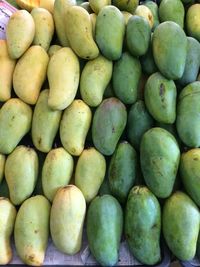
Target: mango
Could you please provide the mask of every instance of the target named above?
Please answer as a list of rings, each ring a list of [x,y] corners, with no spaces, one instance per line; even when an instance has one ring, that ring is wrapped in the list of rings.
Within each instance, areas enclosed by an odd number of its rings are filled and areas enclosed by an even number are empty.
[[[85,2],[85,1],[79,5],[84,8],[89,14],[93,13],[93,11],[91,7],[89,2],[87,1]]]
[[[78,156],[81,154],[84,148],[85,144],[86,137],[89,130],[92,118],[92,113],[89,107],[82,100],[78,99],[75,99],[70,106],[66,108],[63,114],[62,119],[60,125],[60,136],[61,142],[63,146],[71,155]]]
[[[161,73],[167,78],[171,80],[175,80],[181,78],[184,72],[186,60],[187,52],[187,39],[185,34],[181,27],[177,23],[170,21],[166,21],[168,22],[164,22],[157,26],[154,32],[152,40],[153,55],[156,64]]]
[[[50,58],[56,53],[56,52],[62,48],[60,45],[51,45],[48,50],[49,59]]]
[[[92,148],[85,149],[81,154],[77,162],[75,173],[75,185],[80,189],[83,194],[85,198],[86,202],[90,202],[97,194],[102,183],[104,179],[106,171],[106,162],[104,156],[95,149],[96,148],[90,147]]]
[[[199,231],[199,227],[200,219],[199,211],[197,207],[193,201],[184,193],[180,191],[177,191],[169,198],[166,201],[163,208],[163,216],[162,221],[164,238],[168,246],[172,252],[179,260],[186,261],[192,260],[195,255],[198,235]]]
[[[68,185],[58,190],[54,198],[51,210],[50,221],[50,226],[51,236],[54,243],[58,250],[69,255],[73,255],[77,253],[81,249],[82,239],[83,225],[85,217],[86,209],[86,205],[84,197],[80,190],[76,186],[72,185]]]
[[[11,16],[8,22],[6,29],[6,35],[8,50],[9,55],[12,59],[16,59],[20,58],[27,49],[28,49],[32,42],[34,38],[35,32],[35,26],[34,21],[30,13],[25,10],[19,10],[14,13]]]
[[[64,109],[70,105],[74,99],[77,92],[78,87],[79,83],[80,69],[79,62],[78,58],[71,48],[62,48],[55,53],[50,59],[48,67],[47,73],[50,89],[48,103],[49,107],[53,109],[60,110]]]
[[[12,79],[13,73],[15,67],[16,61],[13,59],[11,59],[8,53],[8,49],[6,40],[0,40],[0,63],[1,61],[0,68],[0,74],[1,72],[0,81],[0,89],[1,87],[0,94],[0,101],[4,102],[11,98],[12,83]]]
[[[1,154],[0,155],[0,185],[2,181],[4,176],[4,171],[6,158],[5,155]]]
[[[17,212],[15,207],[10,201],[8,198],[0,197],[0,226],[1,224],[0,233],[0,245],[1,243],[0,250],[0,265],[7,265],[12,259],[13,254],[10,241],[14,226],[16,215]]]
[[[28,104],[36,104],[42,85],[45,80],[46,76],[47,68],[49,60],[48,54],[46,52],[41,46],[31,46],[25,53],[18,61],[15,68],[13,75],[13,87],[15,92],[18,97]]]
[[[89,3],[92,10],[97,14],[99,13],[99,12],[104,6],[111,5],[111,0],[102,0],[104,1],[100,0],[89,0]]]
[[[0,135],[0,153],[4,154],[8,154],[11,153],[18,144],[24,135],[30,130],[32,117],[32,111],[29,105],[25,104],[24,102],[17,98],[12,98],[5,102],[4,104],[0,110],[0,130],[1,128]]]
[[[195,38],[196,39],[200,42],[200,19],[199,15],[200,9],[200,3],[196,3],[196,4],[191,5],[188,10],[186,16],[186,27],[188,35]]]
[[[173,135],[166,130],[156,127],[147,131],[143,136],[141,141],[140,150],[140,157],[141,167],[145,182],[154,195],[160,198],[165,198],[169,196],[172,192],[179,165],[180,155],[179,147]]]
[[[103,99],[103,95],[106,88],[111,79],[112,75],[113,66],[112,61],[109,60],[101,55],[98,56],[98,57],[94,59],[87,62],[83,68],[80,80],[80,90],[81,96],[84,102],[89,105],[89,106],[94,107],[98,106],[102,101]]]
[[[90,19],[92,24],[92,32],[93,38],[95,38],[95,34],[96,22],[97,15],[95,13],[91,13],[90,15]]]
[[[67,37],[69,41],[70,45],[77,55],[81,58],[89,60],[97,57],[99,53],[99,50],[93,38],[92,29],[92,24],[91,22],[89,13],[83,8],[79,6],[74,6],[70,8],[66,14],[66,16],[65,20],[67,25],[66,29]]]
[[[46,51],[49,49],[50,44],[53,37],[54,31],[54,21],[52,16],[50,12],[47,10],[43,8],[34,8],[31,13],[35,23],[35,34],[33,42],[33,45],[39,45],[43,47]]]
[[[137,155],[135,149],[126,141],[119,143],[113,155],[109,164],[108,175],[109,185],[112,195],[116,197],[120,203],[125,203],[126,200],[129,192],[133,185],[135,181],[137,168]]]
[[[104,6],[98,14],[96,22],[96,33],[95,38],[99,48],[103,56],[104,56],[110,60],[118,60],[120,57],[122,53],[123,40],[125,32],[125,21],[124,17],[118,8],[114,6],[110,5],[108,6]]]
[[[134,15],[140,16],[145,18],[148,22],[151,29],[153,28],[154,23],[154,19],[153,15],[151,11],[147,6],[143,5],[139,5],[138,7],[137,5],[136,11],[135,9]]]
[[[156,27],[160,24],[158,10],[158,5],[157,3],[152,1],[146,0],[144,3],[144,5],[148,7],[150,10],[153,16],[153,20],[154,22],[153,24],[152,31],[154,31]]]
[[[105,99],[96,110],[93,117],[92,130],[92,139],[95,146],[99,152],[105,155],[112,155],[123,132],[125,128],[127,119],[127,113],[125,105],[121,101],[114,97],[110,97],[112,98]]]
[[[131,17],[133,15],[129,12],[125,11],[121,11],[122,15],[123,14],[125,21],[125,25],[127,26],[128,21]]]
[[[55,0],[40,0],[40,2],[39,7],[42,8],[46,9],[47,10],[51,13],[53,14],[54,8]]]
[[[153,265],[157,263],[161,260],[160,238],[161,228],[161,209],[159,203],[157,199],[147,187],[143,186],[134,186],[131,190],[128,196],[125,212],[125,236],[127,240],[130,250],[136,258],[138,260],[145,265]]]
[[[128,21],[128,23],[126,29],[126,40],[128,49],[133,56],[140,56],[144,55],[147,51],[150,44],[151,36],[151,29],[148,22],[145,18],[140,16],[134,15]]]
[[[35,7],[39,7],[40,1],[41,0],[16,0],[16,2],[21,9],[25,9],[30,12],[31,12],[31,10]]]
[[[21,145],[16,147],[14,151],[8,156],[5,165],[5,176],[8,186],[10,195],[10,199],[14,205],[19,205],[26,199],[31,195],[35,187],[38,175],[38,158],[37,154],[34,149]]]
[[[135,10],[139,4],[139,0],[132,0],[128,1],[124,0],[112,0],[112,4],[121,10],[129,12],[133,14]]]
[[[88,210],[86,225],[87,235],[90,250],[97,261],[100,265],[105,266],[111,266],[115,265],[118,261],[119,255],[118,255],[123,225],[123,214],[121,206],[118,202],[113,196],[109,195],[104,195],[100,197],[99,196],[94,199],[91,203]]]
[[[44,260],[47,247],[48,243],[49,231],[50,204],[46,198],[42,195],[38,195],[25,200],[21,205],[17,214],[14,230],[14,237],[17,254],[18,254],[20,258],[25,264],[33,266],[39,266],[43,265]]]
[[[40,151],[45,152],[49,152],[51,149],[57,132],[59,127],[62,112],[59,110],[52,110],[48,105],[49,91],[50,90],[46,89],[42,91],[41,92],[37,102],[34,109],[33,115],[31,132],[32,136],[32,140],[35,147]]]

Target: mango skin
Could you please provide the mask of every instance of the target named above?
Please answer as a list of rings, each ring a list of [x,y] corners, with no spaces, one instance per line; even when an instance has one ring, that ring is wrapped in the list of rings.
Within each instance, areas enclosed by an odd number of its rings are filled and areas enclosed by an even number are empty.
[[[61,142],[63,146],[71,155],[78,156],[81,154],[84,148],[85,144],[86,137],[90,127],[92,118],[92,113],[89,107],[82,100],[78,99],[75,99],[70,106],[66,108],[63,114],[62,119],[60,125],[60,136]]]
[[[17,214],[14,230],[14,237],[16,249],[18,254],[20,258],[25,264],[33,266],[39,266],[43,265],[44,260],[48,242],[49,232],[50,203],[43,195],[38,195],[25,200],[22,204]]]
[[[178,99],[177,106],[177,113],[176,126],[178,134],[180,138],[187,146],[192,147],[199,147],[200,145],[200,138],[199,133],[200,129],[199,112],[199,107],[198,105],[200,97],[200,81],[197,81],[187,85],[181,92]]]
[[[107,59],[101,55],[98,56],[98,57],[94,59],[87,62],[83,68],[80,80],[80,90],[81,96],[84,102],[89,105],[89,106],[94,107],[98,106],[102,101],[104,92],[111,79],[112,75],[113,65],[112,61],[111,61]]]
[[[135,15],[143,17],[147,20],[151,29],[153,28],[154,22],[154,18],[153,14],[150,9],[151,8],[149,8],[145,5],[142,4],[138,6],[135,11],[134,14]]]
[[[60,187],[63,187],[67,185],[71,179],[74,165],[73,157],[64,149],[64,148],[61,147],[53,149],[47,154],[42,169],[42,186],[44,194],[48,199],[52,202],[57,191]]]
[[[95,13],[91,13],[90,15],[90,19],[92,24],[92,32],[93,38],[95,38],[95,34],[96,22],[97,15]]]
[[[51,150],[56,134],[58,130],[62,113],[60,110],[52,110],[48,105],[49,91],[50,90],[46,89],[42,91],[41,91],[33,113],[32,124],[31,132],[33,144],[39,151],[44,152],[48,152]]]
[[[106,171],[106,161],[103,155],[96,150],[97,149],[90,147],[92,148],[85,149],[80,156],[77,163],[75,173],[75,184],[82,192],[85,198],[86,202],[90,202],[97,194],[102,183],[104,179]],[[95,168],[93,167],[96,166]]]
[[[139,82],[141,77],[141,66],[139,60],[131,55],[130,53],[126,52],[124,52],[119,60],[114,63],[112,82],[115,95],[124,103],[127,104],[132,104],[137,100]]]
[[[32,117],[32,111],[29,105],[25,104],[24,102],[17,98],[12,98],[5,102],[5,103],[0,110],[0,130],[1,128],[0,135],[0,153],[4,154],[8,154],[12,152],[17,145],[25,134],[30,130]]]
[[[13,59],[17,59],[21,57],[24,52],[28,49],[32,42],[34,38],[35,32],[35,26],[34,21],[30,13],[25,10],[19,10],[12,14],[10,18],[6,28],[6,36],[9,56]]]
[[[188,35],[195,38],[196,39],[200,42],[200,20],[199,16],[200,8],[200,3],[196,3],[196,4],[191,5],[187,12],[186,17],[186,27]]]
[[[54,243],[58,250],[64,253],[69,255],[73,255],[77,253],[81,249],[82,239],[83,225],[85,217],[86,209],[86,205],[84,197],[82,193],[76,186],[72,185],[68,185],[58,190],[54,198],[51,210],[50,221],[50,228],[52,239]]]
[[[89,4],[92,10],[97,14],[99,13],[99,12],[104,6],[111,5],[111,0],[102,0],[104,1],[100,0],[102,1],[96,0],[89,0]]]
[[[116,149],[112,157],[109,165],[108,174],[109,185],[112,195],[116,197],[120,203],[125,203],[126,200],[129,192],[133,185],[135,181],[137,168],[137,155],[135,150],[128,142],[124,141],[119,144]]]
[[[118,202],[113,196],[109,195],[104,195],[101,197],[96,197],[91,203],[89,207],[87,215],[86,228],[89,247],[93,255],[96,259],[99,264],[103,266],[112,266],[116,264],[118,260],[119,255],[118,254],[121,237],[122,233],[123,223],[123,214],[121,206]]]
[[[54,31],[54,21],[51,13],[47,10],[43,8],[34,8],[31,13],[35,23],[35,34],[33,42],[34,45],[39,45],[43,47],[46,51],[49,49],[50,44],[53,37]]]
[[[143,136],[141,141],[140,150],[140,159],[142,172],[146,183],[149,188],[156,196],[160,198],[164,198],[168,197],[172,193],[173,187],[178,169],[180,157],[179,147],[173,135],[166,130],[156,127],[147,131]]]
[[[102,154],[107,155],[112,155],[123,132],[125,128],[127,119],[127,113],[126,108],[122,102],[115,97],[111,97],[104,100],[96,110],[93,117],[92,130],[92,139],[95,146]]]
[[[199,231],[199,227],[200,217],[198,208],[188,195],[180,191],[177,191],[169,198],[166,201],[163,208],[163,216],[162,221],[164,238],[168,246],[172,252],[179,260],[186,261],[192,260],[195,255],[198,235]]]
[[[176,23],[171,21],[167,21],[162,23],[157,26],[155,30],[153,35],[152,42],[153,54],[155,62],[157,66],[160,71],[166,78],[174,80],[181,78],[183,74],[185,67],[187,52],[187,39],[185,34],[181,27]]]
[[[12,259],[12,250],[10,242],[10,240],[14,227],[15,220],[17,211],[16,210],[15,206],[12,204],[8,198],[0,197],[0,226],[1,224],[0,233],[0,245],[1,243],[0,250],[0,265],[5,265],[9,263]]]
[[[104,6],[99,13],[97,17],[96,24],[96,31],[95,38],[99,48],[103,56],[104,56],[110,60],[118,60],[120,57],[122,53],[123,40],[125,32],[125,21],[124,17],[120,11],[119,9],[114,6],[108,5],[110,6]]]
[[[135,10],[139,4],[139,1],[137,0],[132,0],[128,1],[124,0],[112,0],[112,4],[114,5],[121,10],[129,12],[133,14]]]
[[[99,50],[93,38],[92,29],[92,24],[91,22],[89,13],[83,8],[79,6],[74,6],[69,9],[68,10],[66,14],[65,20],[67,24],[66,31],[68,40],[69,40],[70,45],[77,55],[81,58],[89,60],[97,57],[99,53]]]
[[[56,52],[62,48],[60,45],[51,45],[48,50],[49,59],[50,58],[56,53]]]
[[[42,8],[46,9],[47,10],[51,13],[53,14],[54,8],[55,0],[40,0],[39,7]]]
[[[41,46],[31,46],[25,53],[18,61],[15,68],[13,75],[13,87],[16,94],[23,101],[28,104],[36,104],[42,85],[44,83],[46,76],[47,68],[49,60],[48,54],[46,52]]]
[[[134,186],[131,190],[128,196],[125,212],[125,236],[127,240],[130,249],[134,256],[142,263],[146,265],[153,265],[157,263],[161,260],[160,240],[161,226],[161,209],[158,200],[148,188],[144,186]]]
[[[8,186],[11,200],[13,204],[18,205],[20,204],[31,195],[35,187],[38,175],[38,167],[39,163],[37,154],[34,149],[22,145],[15,148],[15,149],[7,158],[5,166],[5,176]]]
[[[153,17],[153,18],[154,23],[153,24],[152,31],[154,31],[156,27],[160,24],[158,10],[158,4],[152,1],[146,0],[144,3],[144,5],[148,7],[152,13]]]
[[[12,79],[13,73],[15,67],[16,61],[10,58],[9,54],[8,53],[8,49],[6,40],[0,40],[0,63],[1,61],[0,68],[0,74],[1,72],[0,81],[0,89],[1,87],[0,94],[0,101],[2,102],[6,101],[11,98],[12,83]]]
[[[6,158],[5,155],[1,154],[0,155],[0,185],[2,181],[4,176],[4,171]]]

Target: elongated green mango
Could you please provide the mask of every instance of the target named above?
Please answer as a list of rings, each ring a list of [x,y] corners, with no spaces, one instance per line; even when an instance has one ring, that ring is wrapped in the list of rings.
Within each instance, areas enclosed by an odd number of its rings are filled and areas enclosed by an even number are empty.
[[[186,18],[186,26],[187,32],[189,36],[193,37],[200,42],[200,19],[199,15],[200,9],[200,4],[198,1],[198,3],[191,5],[187,11]]]
[[[34,104],[36,103],[42,86],[46,77],[47,68],[49,60],[48,54],[46,52],[41,46],[31,46],[25,53],[18,61],[15,68],[13,75],[13,84],[14,90],[18,97],[28,104]]]
[[[6,158],[5,155],[1,154],[0,155],[0,185],[4,176],[4,171]]]
[[[25,104],[24,102],[17,98],[12,98],[6,102],[2,107],[0,110],[0,130],[1,128],[0,135],[0,153],[4,154],[8,154],[12,152],[13,150],[17,145],[25,134],[30,130],[32,117],[32,111],[29,105]]]
[[[55,195],[58,189],[67,185],[69,182],[71,178],[73,170],[74,163],[73,158],[64,148],[60,147],[61,148],[56,148],[51,150],[47,155],[43,165],[42,172],[42,186],[44,194],[48,199],[52,202]]]
[[[73,255],[77,253],[81,249],[82,239],[83,226],[85,217],[86,209],[86,205],[84,197],[80,190],[76,186],[72,185],[68,185],[58,190],[54,198],[51,210],[50,221],[50,228],[52,239],[55,245],[60,251],[69,255]]]
[[[47,245],[48,244],[49,230],[50,203],[45,197],[41,195],[36,196],[32,197],[23,202],[17,214],[14,230],[14,237],[16,249],[18,254],[20,258],[25,264],[33,266],[42,266],[44,261]]]
[[[44,152],[48,152],[51,150],[53,143],[55,137],[59,127],[62,112],[59,110],[52,110],[48,105],[49,90],[45,88],[40,94],[33,113],[32,126],[31,130],[32,134],[32,140],[35,147],[40,151]]]
[[[34,149],[27,147],[21,145],[15,148],[15,149],[7,158],[5,166],[5,176],[9,189],[10,198],[13,204],[18,205],[20,204],[31,195],[33,191],[36,184],[38,173],[38,158],[37,154]]]
[[[133,14],[135,10],[139,4],[139,0],[128,0],[130,1],[122,0],[113,0],[112,3],[114,5],[121,10],[126,11],[127,11]]]
[[[63,114],[62,119],[60,125],[60,136],[61,142],[64,148],[72,155],[79,156],[83,150],[84,149],[85,141],[88,132],[90,127],[92,117],[92,113],[89,107],[82,100],[76,99],[78,100],[74,100],[70,106],[66,108]]]
[[[85,198],[86,202],[90,202],[97,194],[102,183],[104,179],[106,171],[106,162],[104,156],[100,153],[94,148],[88,148],[83,151],[78,160],[75,172],[75,184],[82,192]],[[93,167],[96,166],[95,168]]]
[[[49,97],[48,102],[49,107],[53,109],[62,110],[71,104],[75,97],[78,87],[79,83],[80,69],[78,57],[74,53],[71,48],[62,48],[57,51],[50,59],[48,67],[47,73],[50,89]]]
[[[80,82],[80,90],[81,96],[84,102],[88,104],[90,106],[95,107],[99,105],[102,101],[104,92],[111,79],[112,75],[112,65],[113,67],[112,61],[110,61],[101,55],[100,54],[97,58],[87,62],[82,72]]]
[[[5,265],[9,263],[12,259],[12,255],[13,255],[11,246],[10,241],[10,240],[14,227],[15,220],[17,211],[13,204],[12,204],[8,198],[0,197],[0,245],[1,243],[0,250],[0,265]]]

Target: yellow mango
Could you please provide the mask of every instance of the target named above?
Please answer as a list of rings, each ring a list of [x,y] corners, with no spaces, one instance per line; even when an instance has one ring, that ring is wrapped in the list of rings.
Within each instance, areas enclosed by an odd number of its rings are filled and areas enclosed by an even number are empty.
[[[4,174],[5,162],[6,158],[5,155],[1,154],[0,155],[0,185],[2,180],[3,180]]]
[[[31,46],[26,52],[18,61],[15,68],[13,75],[13,85],[16,95],[26,103],[29,104],[34,104],[36,103],[43,83],[46,77],[47,67],[49,59],[48,55],[44,49],[40,46]]]
[[[111,5],[111,0],[89,0],[89,3],[93,11],[97,14],[98,14],[101,9],[105,6],[107,5]]]
[[[134,15],[136,15],[144,17],[146,19],[147,19],[148,22],[151,28],[153,27],[154,23],[154,19],[153,15],[151,11],[147,6],[143,5],[139,5],[136,9],[134,13]]]
[[[95,38],[95,33],[96,21],[97,15],[95,13],[91,13],[90,16],[90,17],[92,24],[92,30],[93,38]]]
[[[133,15],[129,12],[125,11],[121,11],[122,15],[123,14],[125,21],[126,26],[127,25],[129,18]]]
[[[24,9],[25,9],[30,12],[33,8],[38,7],[39,7],[40,3],[40,0],[16,0],[17,5],[21,8]]]
[[[42,8],[44,8],[49,11],[49,12],[53,14],[55,0],[40,0],[40,2],[39,6]]]
[[[48,50],[48,54],[51,59],[51,55],[52,57],[55,53],[56,52],[62,48],[60,45],[51,45]]]

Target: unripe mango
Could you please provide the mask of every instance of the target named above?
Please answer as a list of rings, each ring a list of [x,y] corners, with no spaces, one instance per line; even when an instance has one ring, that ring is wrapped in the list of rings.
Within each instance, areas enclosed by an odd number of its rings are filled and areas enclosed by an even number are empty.
[[[89,3],[93,11],[97,14],[98,14],[101,9],[105,6],[107,5],[111,5],[111,0],[89,0]]]
[[[53,56],[55,53],[56,52],[62,48],[62,46],[58,45],[51,45],[48,50],[48,54],[50,59],[52,55]]]
[[[126,1],[128,0],[112,0],[112,4],[114,5],[121,10],[127,11],[133,14],[133,13],[137,7],[139,3],[139,0],[132,0]]]

